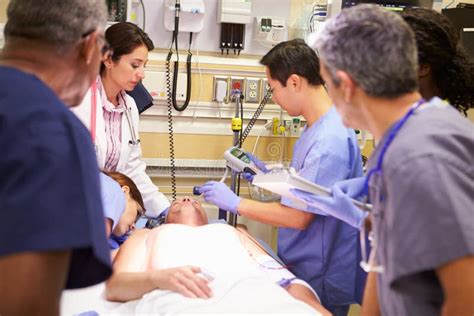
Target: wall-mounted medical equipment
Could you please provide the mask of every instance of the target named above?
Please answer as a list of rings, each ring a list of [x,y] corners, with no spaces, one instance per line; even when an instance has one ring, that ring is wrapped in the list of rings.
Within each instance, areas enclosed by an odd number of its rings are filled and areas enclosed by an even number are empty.
[[[110,23],[123,22],[127,22],[125,21],[136,23],[137,15],[136,11],[136,7],[140,2],[136,0],[107,0],[108,16],[108,22]]]
[[[285,18],[271,17],[254,17],[254,40],[261,44],[262,46],[270,48],[281,42],[287,38],[287,27]]]
[[[219,46],[223,55],[225,50],[228,55],[229,50],[233,50],[235,54],[240,54],[240,51],[244,49],[245,35],[245,25],[251,22],[251,0],[219,0],[218,7],[217,22],[221,24],[221,34]]]
[[[321,30],[328,16],[330,11],[329,7],[329,3],[325,4],[314,4],[311,11],[310,15],[309,24],[309,28],[308,28],[310,33],[317,32]]]
[[[463,46],[470,55],[474,58],[474,4],[464,3],[459,3],[456,8],[451,8],[443,9],[442,14],[448,17],[454,25],[459,35]]]
[[[187,32],[198,33],[202,31],[204,24],[205,6],[203,0],[180,0],[180,7],[179,11],[180,19],[179,32]],[[166,0],[164,3],[164,25],[166,30],[170,31],[174,31],[175,27],[175,17],[176,11],[175,0]]]
[[[173,108],[177,111],[184,111],[189,105],[191,93],[191,60],[192,58],[191,47],[193,36],[193,32],[189,30],[189,43],[186,63],[187,81],[186,97],[183,105],[178,105],[176,97],[179,67],[178,35],[180,31],[181,4],[181,0],[174,0],[174,26],[172,29],[172,39],[168,55],[166,61],[166,80],[167,84],[168,118],[169,141],[170,153],[171,177],[172,199],[176,200],[176,171],[174,151],[173,118],[172,112]],[[199,4],[199,0],[194,2],[198,5],[194,8],[201,8],[195,10],[197,14],[201,14],[196,11],[204,13],[204,3]],[[171,59],[174,53],[176,54],[176,61],[174,62],[173,75],[173,79],[171,79]],[[182,1],[186,4],[186,10],[191,10],[192,6],[191,1],[187,0]],[[167,8],[172,1],[165,1],[165,8]],[[173,51],[173,44],[174,46],[174,52]]]

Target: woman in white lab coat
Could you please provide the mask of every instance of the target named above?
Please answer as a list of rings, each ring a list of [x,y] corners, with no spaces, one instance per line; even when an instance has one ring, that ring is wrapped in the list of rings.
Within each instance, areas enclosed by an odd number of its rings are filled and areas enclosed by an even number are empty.
[[[144,78],[145,67],[148,60],[148,52],[154,48],[152,41],[139,27],[132,23],[125,22],[115,24],[107,29],[104,40],[110,47],[111,54],[106,55],[102,64],[100,74],[86,95],[81,105],[72,110],[90,130],[95,146],[99,167],[103,169],[121,172],[129,177],[135,182],[143,197],[147,216],[157,216],[169,207],[169,202],[153,183],[150,178],[145,172],[146,164],[141,160],[142,152],[138,134],[139,115],[135,102],[125,91],[131,91]]]

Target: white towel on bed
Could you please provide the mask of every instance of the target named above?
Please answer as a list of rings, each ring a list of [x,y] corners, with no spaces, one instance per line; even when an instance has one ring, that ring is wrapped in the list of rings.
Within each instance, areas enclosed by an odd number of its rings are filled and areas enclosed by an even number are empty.
[[[136,314],[161,315],[204,314],[225,314],[225,315],[242,313],[249,314],[269,314],[273,315],[277,314],[294,315],[322,315],[306,304],[293,298],[283,289],[266,278],[252,277],[240,280],[222,287],[211,299],[197,299],[187,298],[179,294],[169,291],[156,290],[144,296],[138,303],[136,307]]]

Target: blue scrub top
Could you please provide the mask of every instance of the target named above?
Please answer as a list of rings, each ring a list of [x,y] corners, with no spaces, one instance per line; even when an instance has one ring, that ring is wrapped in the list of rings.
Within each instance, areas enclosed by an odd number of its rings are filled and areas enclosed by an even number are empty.
[[[352,304],[360,300],[360,296],[365,280],[356,281],[360,272],[358,256],[359,248],[359,235],[357,230],[351,226],[335,218],[328,216],[317,215],[305,231],[287,228],[279,228],[278,241],[278,254],[296,276],[307,281],[320,296],[324,306],[335,306]],[[363,176],[362,161],[354,131],[344,127],[343,122],[333,106],[327,113],[311,126],[305,129],[294,147],[291,165],[301,176],[310,181],[328,187],[339,181],[356,177]],[[290,199],[282,198],[281,204],[291,207],[300,209]],[[315,213],[321,212],[309,206],[304,211]]]
[[[58,98],[52,90],[36,77],[13,68],[0,66],[0,146],[3,150],[0,156],[0,222],[2,226],[0,233],[0,257],[17,253],[69,250],[72,252],[66,288],[75,288],[89,286],[103,281],[111,275],[110,253],[107,246],[99,185],[99,172],[92,142],[88,130],[72,112]]]

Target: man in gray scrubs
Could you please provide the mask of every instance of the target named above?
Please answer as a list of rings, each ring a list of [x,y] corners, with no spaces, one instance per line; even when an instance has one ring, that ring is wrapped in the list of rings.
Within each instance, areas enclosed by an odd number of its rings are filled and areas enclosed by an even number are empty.
[[[417,66],[417,51],[414,35],[409,26],[397,14],[373,5],[360,5],[345,10],[328,22],[316,44],[321,60],[321,72],[329,92],[346,126],[369,131],[380,142],[369,161],[368,184],[367,189],[370,201],[374,205],[372,219],[375,239],[377,244],[376,261],[383,269],[382,273],[370,272],[366,287],[362,314],[405,315],[474,315],[474,301],[474,194],[474,130],[473,125],[453,108],[438,98],[424,101],[418,91]],[[357,191],[363,193],[365,178],[347,184],[336,186],[346,188],[346,197],[334,193],[333,202],[318,200],[327,205],[344,205],[340,201]],[[327,208],[328,214],[341,218],[350,213],[353,218],[363,218],[359,209],[347,203],[345,209]],[[318,199],[306,194],[306,201],[316,203]]]

